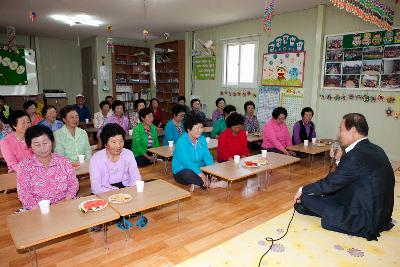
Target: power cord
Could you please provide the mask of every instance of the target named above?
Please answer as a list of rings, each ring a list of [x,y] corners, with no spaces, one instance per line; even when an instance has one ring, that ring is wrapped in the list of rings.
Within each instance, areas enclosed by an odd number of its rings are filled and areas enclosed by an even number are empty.
[[[293,213],[290,220],[288,225],[286,231],[283,236],[279,237],[278,239],[274,239],[270,237],[266,237],[265,240],[271,242],[271,244],[267,251],[262,255],[259,261],[258,267],[262,266],[261,265],[262,260],[267,253],[271,250],[274,243],[275,242],[280,240],[284,238],[287,234],[290,226],[294,217],[296,211],[293,208]]]

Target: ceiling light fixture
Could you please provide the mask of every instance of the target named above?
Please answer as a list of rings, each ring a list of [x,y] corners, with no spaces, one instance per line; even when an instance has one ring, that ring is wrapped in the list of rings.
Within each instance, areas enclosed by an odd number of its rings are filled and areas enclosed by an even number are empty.
[[[91,16],[86,14],[70,15],[64,15],[54,14],[56,15],[51,15],[50,17],[58,21],[60,21],[67,24],[71,26],[78,25],[84,25],[97,27],[103,24],[103,22],[95,19]]]

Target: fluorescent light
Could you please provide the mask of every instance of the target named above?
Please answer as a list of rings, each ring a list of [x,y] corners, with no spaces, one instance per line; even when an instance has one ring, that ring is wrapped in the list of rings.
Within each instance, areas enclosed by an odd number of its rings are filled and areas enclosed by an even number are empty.
[[[71,26],[78,25],[84,25],[93,26],[97,27],[104,23],[103,22],[95,19],[93,17],[86,14],[70,15],[64,15],[54,14],[56,15],[51,15],[50,17],[58,21],[60,21],[67,24]]]

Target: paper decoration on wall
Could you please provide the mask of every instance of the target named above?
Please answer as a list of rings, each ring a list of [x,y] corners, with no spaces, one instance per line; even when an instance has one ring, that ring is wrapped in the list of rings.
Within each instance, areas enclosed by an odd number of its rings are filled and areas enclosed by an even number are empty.
[[[272,17],[274,13],[275,9],[275,0],[266,0],[265,3],[265,7],[263,17],[263,25],[265,30],[269,32],[271,31]]]
[[[242,89],[238,88],[240,89],[231,89],[222,91],[221,89],[220,94],[220,96],[240,97],[246,98],[245,97],[249,98],[251,97],[256,98],[257,96],[257,94],[256,93],[251,91],[251,89]]]
[[[303,95],[295,95],[291,93],[287,93],[283,90],[281,93],[280,101],[280,105],[286,109],[288,113],[288,115],[286,119],[286,123],[289,125],[294,125],[300,118],[301,120],[301,111],[303,107],[303,103],[304,99]]]
[[[262,125],[266,123],[268,120],[272,118],[272,112],[276,107],[280,106],[280,87],[266,86],[259,86],[258,93],[257,117],[257,118],[260,124],[260,128],[262,128]]]
[[[304,40],[301,40],[296,36],[285,33],[285,34],[282,35],[277,37],[273,41],[268,44],[268,53],[279,52],[287,52],[304,51]]]
[[[195,80],[215,80],[215,76],[216,60],[215,56],[210,56],[206,57],[197,57],[193,59],[194,67],[194,74]]]
[[[192,51],[192,56],[214,56],[215,54],[215,48],[214,41],[212,40],[208,40],[204,42],[202,39],[197,39],[195,49],[196,50]]]
[[[264,54],[263,59],[262,85],[273,86],[298,87],[303,87],[304,72],[305,56],[305,52],[282,52],[280,53],[276,53]]]
[[[19,53],[19,50],[15,48],[16,44],[15,36],[16,38],[15,27],[13,26],[9,25],[6,27],[7,35],[7,43],[4,47],[4,49],[9,50],[11,50],[15,52],[15,53]]]
[[[396,29],[391,31],[361,32],[353,34],[330,36],[326,36],[326,49],[323,74],[321,81],[322,88],[344,88],[348,89],[357,88],[391,90],[396,89],[400,89],[400,29]]]
[[[27,77],[25,57],[24,49],[17,49],[16,52],[12,49],[8,49],[5,47],[2,49],[0,49],[0,85],[26,85],[28,82]]]
[[[330,0],[331,3],[336,7],[342,10],[345,9],[349,13],[351,13],[367,22],[374,24],[379,27],[384,29],[391,30],[393,25],[394,15],[394,10],[388,6],[384,4],[379,0]]]

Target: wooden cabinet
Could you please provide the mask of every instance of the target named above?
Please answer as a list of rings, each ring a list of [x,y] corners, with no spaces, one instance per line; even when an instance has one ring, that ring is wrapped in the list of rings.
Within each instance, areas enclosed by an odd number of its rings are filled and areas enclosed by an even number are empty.
[[[160,105],[165,114],[163,118],[167,119],[172,118],[172,107],[177,104],[179,96],[185,96],[185,40],[178,40],[176,41],[168,42],[155,45],[155,61],[156,83],[156,96],[160,103]]]
[[[125,104],[125,109],[129,110],[133,109],[133,104],[135,100],[146,97],[150,97],[150,48],[116,45],[115,44],[114,50],[115,51],[112,58],[112,64],[113,68],[112,72],[113,80],[113,91],[114,99],[123,101]]]

